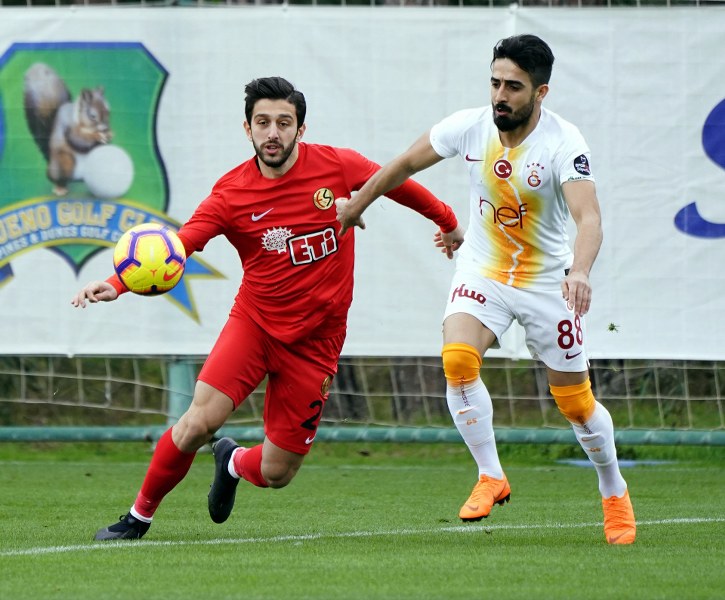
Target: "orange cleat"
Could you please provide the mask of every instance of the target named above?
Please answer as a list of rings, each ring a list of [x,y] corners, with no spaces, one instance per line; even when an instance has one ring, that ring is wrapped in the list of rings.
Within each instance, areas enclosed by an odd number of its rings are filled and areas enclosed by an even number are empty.
[[[481,475],[470,496],[461,508],[459,514],[459,518],[464,521],[478,521],[488,516],[494,504],[502,505],[510,500],[510,487],[505,474],[503,479],[496,479],[485,475]]]
[[[635,541],[636,533],[636,524],[633,510],[628,491],[621,497],[613,496],[609,498],[603,498],[602,503],[604,515],[604,531],[606,539],[609,544],[630,544]]]

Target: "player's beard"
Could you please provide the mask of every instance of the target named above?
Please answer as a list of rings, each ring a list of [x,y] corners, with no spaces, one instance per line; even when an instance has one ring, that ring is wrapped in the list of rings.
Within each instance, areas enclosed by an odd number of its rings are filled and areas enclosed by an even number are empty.
[[[273,157],[266,156],[262,148],[253,141],[253,145],[257,156],[265,165],[271,168],[278,168],[285,164],[294,150],[297,142],[296,137],[290,145],[286,147],[279,142],[274,143],[281,147],[281,151]]]
[[[504,104],[497,104],[493,105],[494,111],[503,109],[510,111],[507,115],[498,115],[494,112],[493,120],[495,124],[500,131],[507,132],[512,131],[529,122],[533,113],[535,105],[535,95],[532,94],[530,101],[527,105],[516,111],[511,111],[510,107]]]

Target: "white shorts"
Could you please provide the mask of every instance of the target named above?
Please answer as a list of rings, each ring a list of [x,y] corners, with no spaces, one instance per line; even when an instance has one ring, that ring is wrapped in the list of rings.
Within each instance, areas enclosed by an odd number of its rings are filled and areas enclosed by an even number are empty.
[[[534,290],[509,286],[478,275],[456,271],[450,290],[444,318],[456,313],[465,313],[473,316],[494,333],[498,341],[515,319],[524,328],[526,344],[533,358],[541,361],[551,369],[564,372],[581,372],[588,369],[588,361],[584,345],[585,333],[584,317],[576,316],[568,307],[559,290]]]

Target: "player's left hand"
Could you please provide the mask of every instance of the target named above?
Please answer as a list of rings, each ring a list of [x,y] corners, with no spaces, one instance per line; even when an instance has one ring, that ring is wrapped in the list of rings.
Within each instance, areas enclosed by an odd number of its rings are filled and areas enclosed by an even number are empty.
[[[335,200],[337,219],[342,225],[339,234],[341,236],[349,229],[357,226],[361,229],[365,229],[365,224],[362,218],[361,213],[355,206],[353,200],[346,198],[340,198]]]
[[[105,281],[92,281],[83,287],[71,300],[71,304],[75,307],[86,308],[86,301],[91,303],[115,301],[118,297],[118,292],[112,285]]]
[[[589,311],[591,303],[592,291],[588,276],[584,273],[577,271],[571,271],[565,278],[562,283],[562,290],[563,298],[567,301],[567,305],[576,315],[583,316]]]
[[[464,235],[465,231],[459,226],[449,233],[443,233],[440,229],[435,233],[433,239],[435,246],[441,249],[441,252],[446,254],[446,256],[451,260],[454,256],[454,252],[458,250],[464,241]]]

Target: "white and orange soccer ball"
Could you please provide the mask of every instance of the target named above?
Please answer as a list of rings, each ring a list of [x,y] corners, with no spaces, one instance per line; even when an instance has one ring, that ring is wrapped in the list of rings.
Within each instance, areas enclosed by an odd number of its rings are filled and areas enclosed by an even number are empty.
[[[184,246],[176,233],[167,226],[155,223],[147,223],[132,227],[123,234],[117,243],[114,251],[113,260],[115,271],[122,282],[131,292],[142,295],[158,295],[168,292],[178,284],[184,274],[186,258]]]

